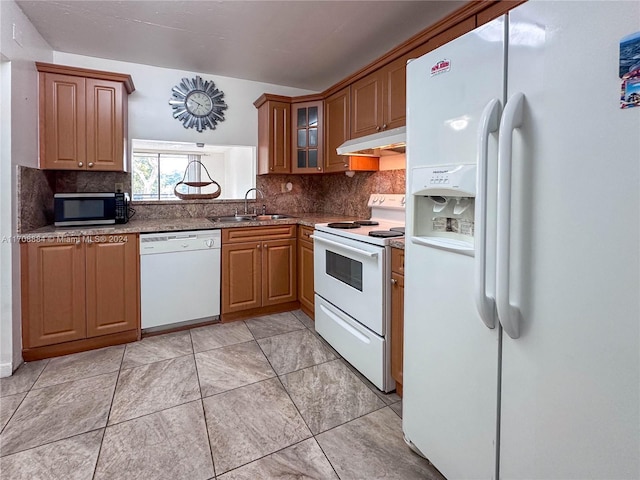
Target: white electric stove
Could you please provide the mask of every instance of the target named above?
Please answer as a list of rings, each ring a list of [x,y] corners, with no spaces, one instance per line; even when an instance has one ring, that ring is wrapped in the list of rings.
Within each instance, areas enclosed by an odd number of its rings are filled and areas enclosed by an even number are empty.
[[[390,272],[391,264],[390,243],[393,238],[403,238],[405,199],[403,194],[371,194],[368,205],[372,210],[371,218],[363,221],[330,223],[317,225],[313,236],[314,242],[315,326],[317,332],[349,362],[382,391],[388,392],[396,388],[390,372]]]
[[[367,206],[371,208],[371,215],[369,219],[352,222],[338,222],[318,224],[314,226],[316,230],[364,242],[383,246],[388,245],[393,238],[403,237],[405,221],[405,194],[371,194]]]

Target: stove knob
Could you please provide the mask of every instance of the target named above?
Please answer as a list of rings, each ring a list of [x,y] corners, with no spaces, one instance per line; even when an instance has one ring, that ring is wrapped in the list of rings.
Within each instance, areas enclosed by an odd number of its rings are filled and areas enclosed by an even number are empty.
[[[403,196],[401,200],[401,204],[403,207],[406,203],[405,196]]]
[[[384,203],[385,199],[385,197],[381,197],[379,200],[380,205],[381,204]]]

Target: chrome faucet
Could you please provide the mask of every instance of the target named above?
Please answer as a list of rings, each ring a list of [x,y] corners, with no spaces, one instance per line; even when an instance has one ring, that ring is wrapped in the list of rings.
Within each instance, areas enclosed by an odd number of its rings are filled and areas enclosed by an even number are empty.
[[[255,190],[256,194],[256,201],[258,197],[258,192],[263,200],[264,200],[265,197],[263,192],[260,189],[256,188],[251,188],[245,193],[244,204],[244,214],[248,216],[248,194],[253,190]],[[255,207],[254,209],[254,214],[255,212]]]

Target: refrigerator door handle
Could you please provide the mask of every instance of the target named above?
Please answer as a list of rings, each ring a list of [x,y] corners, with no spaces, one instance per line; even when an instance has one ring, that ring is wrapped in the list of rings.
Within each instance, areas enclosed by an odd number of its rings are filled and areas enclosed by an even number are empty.
[[[512,304],[510,300],[510,248],[512,157],[513,130],[522,126],[523,117],[524,95],[519,92],[511,96],[505,106],[499,129],[498,171],[497,214],[497,248],[496,271],[496,303],[499,320],[504,330],[514,340],[520,336],[520,330],[521,313],[518,306]]]
[[[477,145],[478,158],[477,163],[477,188],[475,204],[475,295],[477,309],[484,324],[491,329],[495,328],[495,299],[487,293],[486,284],[487,262],[487,232],[486,228],[487,212],[487,180],[489,135],[498,130],[501,105],[499,99],[493,98],[485,107],[481,116],[478,130]]]

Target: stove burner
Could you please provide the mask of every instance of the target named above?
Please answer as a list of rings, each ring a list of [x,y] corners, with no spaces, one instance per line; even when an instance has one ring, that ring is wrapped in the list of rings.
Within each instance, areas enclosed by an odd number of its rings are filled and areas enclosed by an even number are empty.
[[[404,233],[399,232],[397,231],[393,231],[380,230],[376,231],[370,231],[368,236],[385,238],[398,237],[404,236]]]
[[[400,232],[404,234],[405,232],[405,227],[394,227],[390,228],[390,231],[396,232]]]
[[[361,225],[357,223],[351,222],[336,222],[332,223],[328,223],[327,226],[331,228],[346,229],[353,229],[360,228]]]
[[[353,222],[362,226],[372,226],[379,225],[379,222],[372,220],[356,220],[358,221]]]

